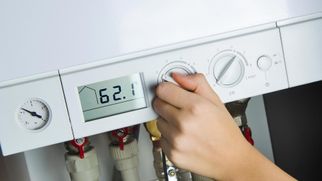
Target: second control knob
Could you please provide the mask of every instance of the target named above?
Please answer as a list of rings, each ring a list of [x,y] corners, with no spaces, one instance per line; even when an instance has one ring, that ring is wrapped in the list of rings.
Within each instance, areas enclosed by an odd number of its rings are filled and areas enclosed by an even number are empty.
[[[244,59],[239,53],[232,51],[224,51],[215,56],[213,60],[212,67],[212,73],[215,79],[217,84],[224,87],[229,87],[237,85],[242,79],[244,75],[245,68],[244,67]]]

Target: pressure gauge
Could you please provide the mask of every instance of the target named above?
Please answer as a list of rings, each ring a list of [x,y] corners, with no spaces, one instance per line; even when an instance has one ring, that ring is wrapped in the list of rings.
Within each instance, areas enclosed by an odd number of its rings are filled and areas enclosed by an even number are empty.
[[[28,100],[19,108],[17,115],[18,121],[18,123],[25,129],[33,131],[42,129],[43,128],[49,123],[51,116],[51,114],[49,106],[42,100],[35,98],[33,98]]]

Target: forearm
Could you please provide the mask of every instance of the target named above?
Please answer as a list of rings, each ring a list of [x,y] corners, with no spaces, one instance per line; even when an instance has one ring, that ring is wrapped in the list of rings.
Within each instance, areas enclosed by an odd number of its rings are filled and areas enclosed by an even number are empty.
[[[253,181],[259,181],[257,180],[266,181],[276,180],[281,181],[291,181],[296,180],[290,176],[282,170],[269,160],[253,147],[249,145],[244,145],[243,148],[239,148],[237,152],[244,152],[239,157],[232,161],[237,164],[232,164],[231,169],[232,167],[231,173],[225,174],[229,177],[221,179],[223,180]]]

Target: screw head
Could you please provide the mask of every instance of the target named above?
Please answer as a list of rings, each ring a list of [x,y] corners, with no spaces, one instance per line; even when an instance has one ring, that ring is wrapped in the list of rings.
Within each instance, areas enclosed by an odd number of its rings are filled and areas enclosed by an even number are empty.
[[[177,174],[176,173],[174,168],[170,168],[168,171],[168,175],[171,177],[173,177]]]

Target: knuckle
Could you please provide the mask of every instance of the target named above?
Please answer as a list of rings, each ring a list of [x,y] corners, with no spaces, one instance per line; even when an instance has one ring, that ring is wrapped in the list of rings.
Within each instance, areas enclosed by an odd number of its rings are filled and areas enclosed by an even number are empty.
[[[175,147],[178,151],[182,152],[186,150],[187,148],[186,140],[188,140],[183,136],[178,136],[178,138],[176,140],[176,147]]]
[[[177,127],[180,127],[183,123],[186,118],[185,114],[183,114],[180,112],[176,114],[173,118],[174,120],[173,121],[173,125]]]
[[[199,73],[198,72],[195,76],[197,80],[204,80],[205,78],[204,74]]]
[[[186,126],[185,128],[185,126],[188,121],[189,123],[188,119],[189,120],[192,118],[189,115],[184,112],[183,112],[181,113],[180,113],[175,116],[173,122],[172,120],[173,125],[176,129],[178,133],[178,134],[182,134],[185,133]]]
[[[152,103],[153,108],[156,108],[157,106],[157,102],[158,100],[157,99],[159,98],[155,98]]]
[[[156,87],[156,88],[155,92],[158,97],[163,91],[163,87],[164,87],[162,83],[160,84]]]
[[[180,155],[180,154],[177,150],[173,149],[170,149],[168,155],[167,155],[171,162],[176,163],[178,159],[178,158]]]
[[[175,165],[177,166],[181,166],[182,164],[181,162],[183,161],[185,157],[183,152],[181,151],[175,150],[171,150],[170,152],[170,156],[168,156],[169,160]]]
[[[178,140],[178,136],[172,140],[172,144],[173,148],[178,149],[180,149],[181,143],[179,138]]]
[[[166,91],[167,85],[166,83],[160,83],[156,88],[156,95],[159,97],[161,95]]]
[[[204,109],[204,105],[201,101],[197,101],[189,107],[189,109],[190,113],[194,115],[198,115],[202,113]]]
[[[157,128],[161,133],[162,134],[163,130],[164,132],[162,123],[163,119],[162,121],[159,117],[156,123]]]
[[[159,98],[156,98],[154,99],[152,104],[154,109],[157,110],[158,110],[158,109],[160,106],[161,102]]]

